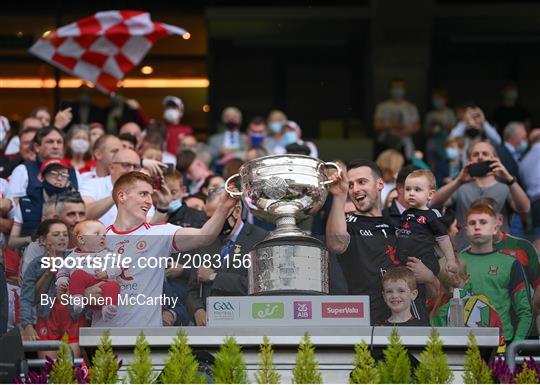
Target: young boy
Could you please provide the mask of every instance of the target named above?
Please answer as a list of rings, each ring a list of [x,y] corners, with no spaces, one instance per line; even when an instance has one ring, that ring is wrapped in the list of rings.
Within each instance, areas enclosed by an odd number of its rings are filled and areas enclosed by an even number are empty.
[[[428,170],[415,170],[408,175],[405,181],[405,198],[410,207],[401,215],[400,227],[396,230],[398,259],[404,263],[408,262],[408,257],[415,257],[421,260],[436,276],[439,272],[439,266],[434,247],[437,242],[446,259],[445,269],[449,272],[454,273],[458,271],[453,247],[444,224],[440,220],[440,213],[427,207],[435,192],[435,176]]]
[[[468,210],[466,217],[466,233],[471,245],[469,249],[460,254],[467,266],[469,274],[469,282],[473,293],[477,295],[485,295],[494,306],[501,319],[505,339],[507,343],[518,340],[522,340],[526,338],[532,325],[532,311],[527,289],[527,283],[523,269],[518,260],[512,257],[496,251],[493,244],[494,237],[498,231],[498,220],[497,215],[491,207],[478,205]],[[511,314],[515,314],[515,320],[513,325]]]
[[[101,311],[103,319],[110,319],[115,316],[117,310],[118,296],[120,293],[120,284],[114,279],[121,274],[121,269],[117,267],[105,266],[103,270],[96,269],[90,265],[86,265],[81,268],[77,268],[71,269],[65,268],[61,268],[57,274],[57,285],[69,285],[69,294],[73,297],[81,298],[74,303],[73,309],[78,313],[82,312],[84,306],[78,304],[83,298],[85,289],[98,283],[104,281],[101,287],[103,296],[109,303],[102,306],[89,306],[90,309]],[[73,234],[77,248],[67,257],[85,257],[89,255],[95,260],[104,258],[111,251],[105,248],[105,227],[99,220],[86,220],[77,224],[73,230]]]
[[[381,326],[425,326],[425,324],[413,316],[411,312],[411,304],[416,299],[418,292],[414,275],[407,267],[398,267],[387,270],[382,279],[383,295],[384,300],[391,312],[391,316]]]

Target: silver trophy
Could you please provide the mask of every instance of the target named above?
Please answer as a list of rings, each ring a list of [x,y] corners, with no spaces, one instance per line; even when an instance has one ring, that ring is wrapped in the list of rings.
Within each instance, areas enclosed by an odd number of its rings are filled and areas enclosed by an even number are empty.
[[[330,167],[342,172],[337,164],[301,155],[277,155],[258,158],[242,165],[238,173],[227,179],[226,186],[227,192],[232,196],[241,196],[245,204],[256,217],[269,222],[275,222],[276,228],[266,239],[256,245],[251,252],[251,267],[249,271],[249,294],[286,294],[293,293],[328,294],[329,289],[328,278],[328,253],[322,242],[298,228],[296,222],[315,214],[325,202],[328,192],[327,187],[331,182],[324,171]],[[241,178],[241,192],[228,190],[229,183],[239,177]]]

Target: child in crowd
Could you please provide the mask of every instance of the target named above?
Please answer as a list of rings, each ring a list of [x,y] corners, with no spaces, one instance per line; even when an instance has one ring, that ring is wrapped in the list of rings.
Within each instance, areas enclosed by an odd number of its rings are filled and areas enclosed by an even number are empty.
[[[86,326],[85,317],[80,316],[60,301],[54,299],[66,293],[67,288],[58,285],[53,272],[42,266],[46,258],[50,260],[57,258],[62,258],[68,245],[68,228],[60,219],[49,219],[40,223],[36,233],[40,243],[46,250],[44,255],[33,260],[29,265],[24,274],[20,300],[20,324],[23,329],[22,333],[24,340],[61,340],[64,334],[68,334],[68,341],[75,357],[80,357],[80,352],[78,345],[79,328]],[[35,286],[41,281],[45,282],[46,292],[38,295]],[[47,355],[56,359],[56,352],[38,352],[38,357],[43,358]],[[34,323],[34,304],[38,321]],[[36,304],[36,294],[39,298]]]
[[[466,233],[471,245],[470,248],[460,254],[467,266],[471,291],[477,295],[485,295],[494,306],[501,319],[505,339],[508,343],[513,341],[522,340],[526,338],[532,325],[532,312],[524,270],[518,260],[508,255],[503,254],[495,250],[493,243],[494,237],[497,233],[499,224],[496,212],[491,207],[478,205],[468,210],[466,217]],[[514,323],[512,317],[513,313],[515,316]]]
[[[398,267],[387,270],[382,279],[383,295],[384,300],[391,311],[391,316],[384,322],[382,326],[423,326],[425,325],[412,315],[411,310],[411,305],[418,295],[418,292],[414,275],[407,267]]]
[[[439,266],[434,247],[437,243],[446,258],[445,269],[449,272],[455,273],[457,269],[454,250],[445,226],[440,220],[440,212],[428,208],[428,204],[435,192],[435,177],[429,170],[415,170],[408,175],[405,181],[405,198],[410,207],[401,215],[400,227],[396,230],[398,259],[404,263],[408,262],[408,257],[415,257],[421,260],[436,276],[439,272]]]
[[[450,274],[442,268],[438,278],[441,286],[439,291],[435,297],[428,300],[431,306],[430,317],[430,324],[434,327],[447,327],[449,323],[449,312],[450,300],[453,296],[453,292],[455,288],[460,289],[460,297],[463,301],[464,307],[464,326],[473,327],[498,327],[500,330],[500,336],[499,345],[502,349],[505,344],[501,319],[494,306],[488,298],[484,295],[472,292],[466,265],[461,257],[457,254],[456,259],[458,270],[456,274]],[[440,258],[441,267],[445,265],[445,258]]]
[[[89,309],[101,311],[103,319],[110,319],[115,316],[117,311],[118,297],[121,289],[119,283],[115,281],[116,277],[122,273],[120,267],[103,266],[106,270],[95,269],[92,265],[87,264],[79,268],[70,269],[66,268],[61,268],[57,274],[57,285],[69,285],[69,293],[73,298],[74,307],[75,312],[80,313],[84,308],[80,301],[75,298],[83,298],[85,289],[100,282],[105,282],[101,285],[102,295],[106,303],[104,306],[95,305],[89,305]],[[105,247],[105,227],[99,220],[86,220],[77,224],[73,230],[73,235],[77,248],[67,257],[72,257],[76,259],[91,256],[93,265],[100,258],[103,265],[107,254],[112,252]],[[112,264],[111,259],[106,262]]]

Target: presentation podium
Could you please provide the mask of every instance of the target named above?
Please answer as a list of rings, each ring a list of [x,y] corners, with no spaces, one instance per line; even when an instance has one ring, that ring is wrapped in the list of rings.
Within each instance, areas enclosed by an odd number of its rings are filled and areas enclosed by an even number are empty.
[[[216,352],[226,336],[234,336],[242,348],[247,366],[250,382],[254,382],[254,376],[258,363],[258,351],[264,335],[268,336],[274,347],[274,360],[276,367],[282,376],[282,383],[291,383],[297,347],[304,334],[308,332],[316,349],[316,357],[320,364],[324,383],[347,383],[351,371],[354,352],[354,344],[364,341],[376,347],[386,347],[392,328],[388,327],[353,326],[306,326],[274,326],[185,327],[183,329],[188,338],[188,342],[193,349],[207,351],[212,354]],[[110,330],[110,335],[115,352],[124,364],[122,371],[132,359],[136,338],[142,330],[151,346],[153,366],[156,372],[161,372],[170,345],[178,331],[178,327],[142,328],[80,328],[80,345],[86,355],[91,356],[106,330]],[[455,375],[454,383],[462,383],[463,366],[468,337],[471,332],[475,335],[480,351],[495,352],[499,342],[499,330],[495,328],[437,328],[451,367]],[[430,327],[403,327],[398,329],[402,342],[414,356],[418,357],[428,340],[431,332]]]

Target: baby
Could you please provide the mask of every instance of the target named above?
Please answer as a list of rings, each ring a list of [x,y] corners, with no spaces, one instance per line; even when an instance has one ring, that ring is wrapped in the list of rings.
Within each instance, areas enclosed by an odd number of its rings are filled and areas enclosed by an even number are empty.
[[[410,207],[401,214],[400,227],[396,230],[398,259],[404,263],[408,262],[408,257],[415,257],[421,260],[436,276],[439,272],[439,264],[434,250],[435,242],[439,245],[446,259],[445,269],[451,273],[457,272],[457,265],[454,250],[445,226],[439,219],[441,216],[439,212],[428,208],[428,204],[435,192],[435,177],[429,170],[416,170],[409,174],[405,181],[405,198]]]
[[[92,305],[87,307],[93,310],[101,310],[103,319],[110,319],[114,317],[117,311],[118,297],[121,289],[119,283],[115,281],[116,277],[121,274],[121,269],[117,267],[107,267],[107,270],[94,269],[92,266],[87,264],[81,268],[76,268],[72,269],[64,268],[60,269],[57,275],[57,285],[69,285],[69,294],[74,298],[83,298],[85,289],[100,282],[104,282],[100,287],[102,290],[102,295],[107,305],[102,306]],[[68,257],[79,258],[86,258],[89,254],[94,262],[102,258],[102,263],[106,255],[112,252],[105,247],[105,227],[99,220],[85,220],[74,226],[73,233],[76,247]],[[74,310],[79,313],[83,311],[84,305],[78,305],[81,301],[74,300]]]
[[[398,267],[387,270],[382,279],[383,297],[385,302],[391,311],[391,316],[384,322],[382,326],[425,326],[422,322],[413,316],[411,310],[411,306],[418,294],[414,274],[406,267]]]

